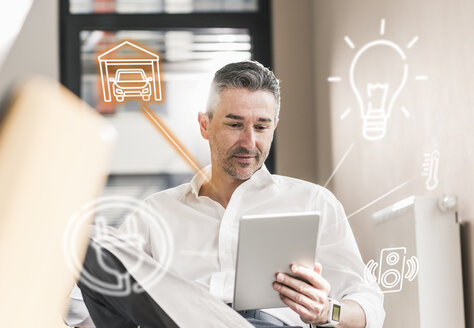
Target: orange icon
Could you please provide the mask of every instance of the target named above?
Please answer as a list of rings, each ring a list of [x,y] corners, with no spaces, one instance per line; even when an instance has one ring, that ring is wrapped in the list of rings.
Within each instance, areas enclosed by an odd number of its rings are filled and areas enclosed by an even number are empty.
[[[136,98],[139,100],[147,102],[152,101],[158,102],[162,100],[162,95],[160,79],[159,60],[159,56],[151,52],[128,41],[126,41],[98,56],[104,101],[109,102],[115,101],[122,102],[128,98]],[[131,56],[127,54],[134,54]]]

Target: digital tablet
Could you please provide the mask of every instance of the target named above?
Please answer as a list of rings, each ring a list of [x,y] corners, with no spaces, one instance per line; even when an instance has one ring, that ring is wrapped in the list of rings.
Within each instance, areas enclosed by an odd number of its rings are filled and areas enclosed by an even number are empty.
[[[320,212],[300,212],[295,213],[253,215],[243,216],[240,221],[236,266],[233,306],[236,311],[243,310],[282,307],[287,306],[279,299],[279,293],[274,290],[272,284],[276,280],[275,275],[278,271],[290,274],[290,264],[296,264],[313,267],[315,262],[318,236]]]

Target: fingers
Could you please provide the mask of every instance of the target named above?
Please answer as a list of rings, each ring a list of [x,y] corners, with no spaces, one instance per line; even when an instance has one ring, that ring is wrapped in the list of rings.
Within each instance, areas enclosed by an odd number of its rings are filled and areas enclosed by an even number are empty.
[[[311,296],[307,296],[304,294],[286,286],[275,282],[273,286],[275,290],[279,292],[281,296],[283,296],[295,303],[303,306],[310,314],[314,314],[319,315],[323,311],[325,303],[325,299],[323,294],[319,291],[309,286],[308,292],[310,291]],[[304,309],[302,309],[300,314],[304,314]]]
[[[298,265],[291,265],[291,269],[294,274],[303,278],[310,282],[314,287],[329,293],[330,289],[330,285],[321,275],[322,267],[318,262],[313,269]]]
[[[320,303],[324,304],[325,300],[327,297],[327,293],[312,286],[300,280],[290,276],[280,273],[277,276],[277,281],[279,282],[274,282],[273,285],[274,290],[290,298],[296,302],[304,304],[308,308],[310,309],[317,305],[316,303],[320,304]]]
[[[320,275],[321,269],[321,264],[316,264],[320,266],[317,268],[315,264],[315,269],[319,269],[319,272],[315,271],[315,270],[298,265],[292,265],[291,270],[295,275],[304,279],[309,282],[312,286],[325,292],[329,294],[330,288],[329,283]],[[300,280],[294,278],[293,277],[294,281],[288,281],[295,284],[299,287],[298,285]],[[290,287],[294,288],[291,284]]]
[[[319,263],[315,263],[314,267],[314,271],[319,274],[321,275],[322,273],[322,265]]]
[[[277,283],[273,286],[276,287],[281,286],[283,285],[289,287],[295,291],[299,293],[307,296],[313,299],[317,296],[313,294],[314,290],[314,287],[299,279],[295,278],[283,273],[278,273],[276,277]]]
[[[300,315],[301,319],[306,323],[320,323],[327,320],[327,314],[324,313],[330,288],[330,284],[321,276],[322,266],[317,262],[312,269],[298,265],[293,265],[290,267],[293,274],[298,277],[293,277],[284,273],[277,273],[276,278],[277,282],[274,282],[273,287],[280,295],[281,300],[288,306]]]
[[[310,312],[307,308],[300,304],[285,296],[281,294],[280,293],[280,298],[282,301],[284,303],[299,315],[302,321],[306,323],[312,323],[317,319],[316,315]]]

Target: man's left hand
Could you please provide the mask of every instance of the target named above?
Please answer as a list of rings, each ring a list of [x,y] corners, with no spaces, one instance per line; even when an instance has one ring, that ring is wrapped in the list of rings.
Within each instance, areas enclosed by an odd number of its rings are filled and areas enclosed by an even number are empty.
[[[328,296],[330,289],[330,285],[321,275],[322,268],[321,264],[316,263],[313,269],[298,265],[291,265],[291,271],[293,275],[302,278],[308,282],[306,282],[284,273],[276,273],[276,282],[273,283],[273,288],[280,293],[280,297],[283,302],[293,310],[300,315],[301,320],[306,323],[319,324],[325,324],[328,318],[329,308]]]

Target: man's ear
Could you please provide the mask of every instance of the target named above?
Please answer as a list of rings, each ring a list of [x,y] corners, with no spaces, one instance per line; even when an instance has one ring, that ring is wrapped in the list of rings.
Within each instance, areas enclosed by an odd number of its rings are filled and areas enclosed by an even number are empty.
[[[275,121],[274,125],[274,129],[276,129],[279,121],[279,118],[276,118]]]
[[[209,117],[207,113],[199,112],[198,116],[198,120],[200,128],[200,132],[202,136],[205,140],[209,140],[208,130],[210,121],[209,122]]]

